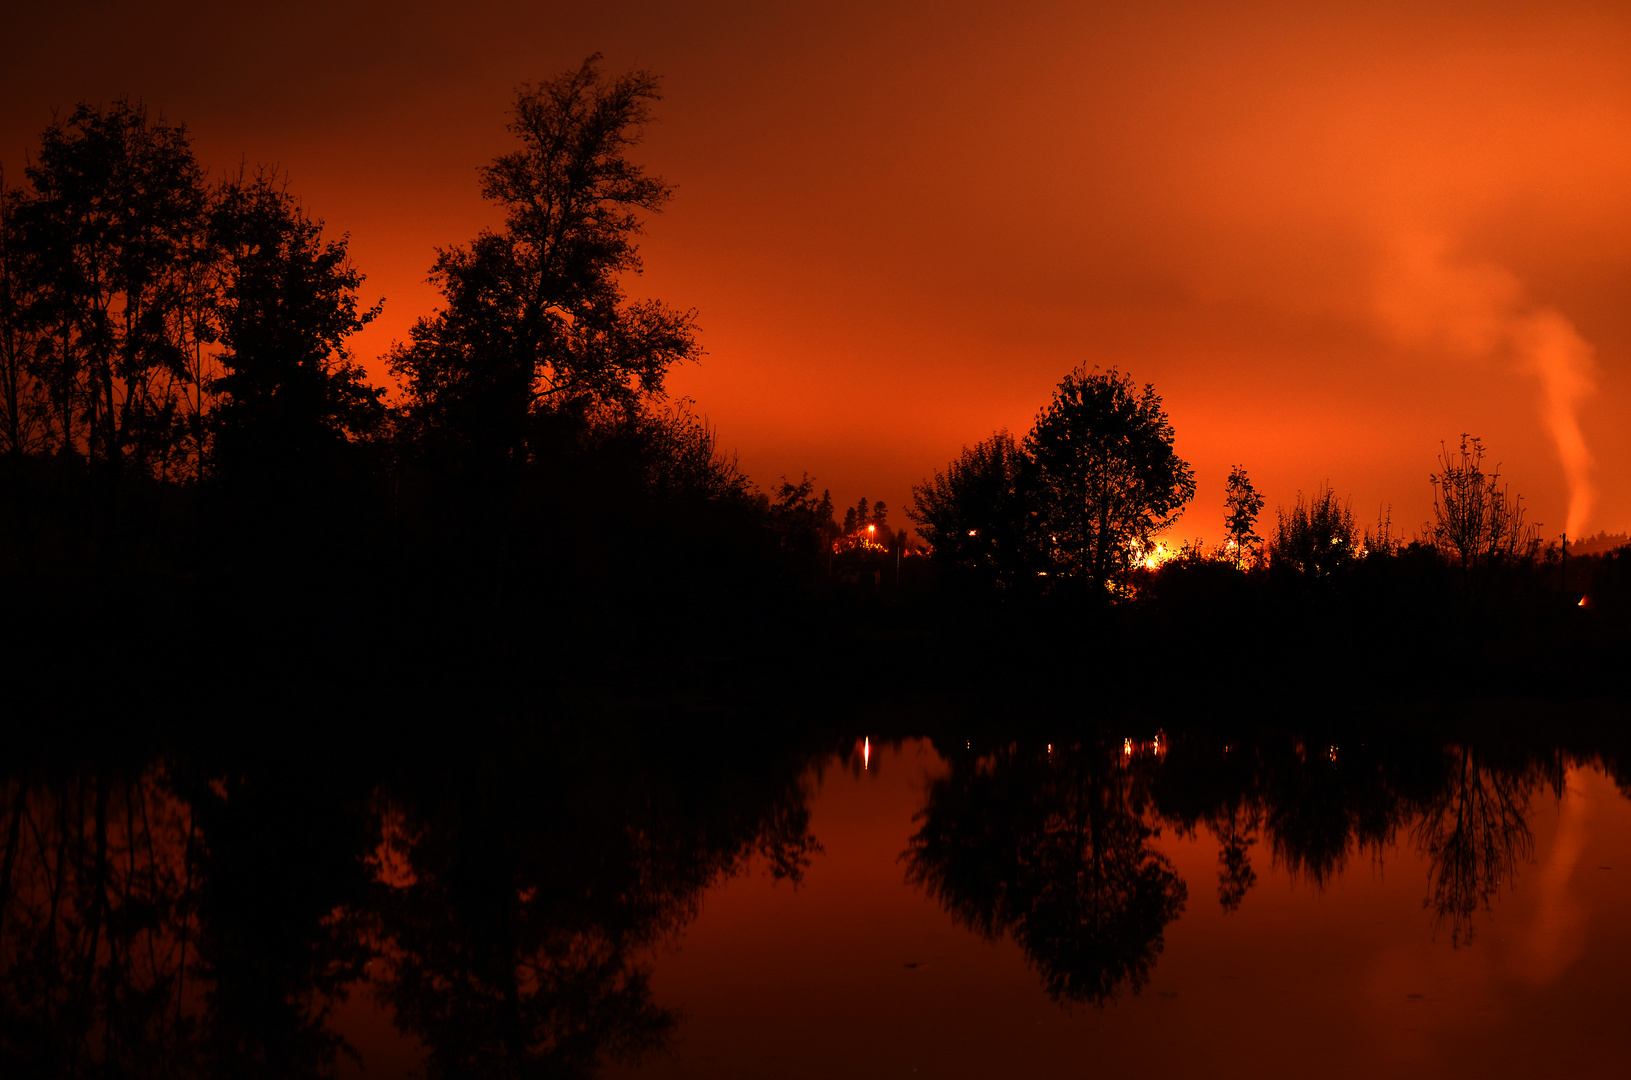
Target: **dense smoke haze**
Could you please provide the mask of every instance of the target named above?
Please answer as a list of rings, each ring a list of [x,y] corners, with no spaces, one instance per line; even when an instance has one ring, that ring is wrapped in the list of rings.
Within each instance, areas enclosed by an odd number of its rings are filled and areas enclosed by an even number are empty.
[[[761,485],[808,470],[844,506],[862,494],[902,507],[913,483],[995,428],[1026,431],[1060,376],[1078,363],[1116,365],[1161,391],[1200,487],[1176,534],[1218,539],[1227,470],[1244,463],[1274,507],[1329,481],[1367,521],[1391,504],[1394,523],[1412,531],[1430,514],[1428,476],[1441,441],[1478,433],[1547,536],[1631,525],[1631,372],[1631,137],[1631,16],[1622,5],[1173,5],[1131,11],[1115,5],[836,4],[817,10],[747,4],[475,4],[457,9],[360,3],[225,9],[186,4],[12,9],[0,18],[0,157],[12,182],[52,111],[127,94],[189,125],[202,160],[217,172],[262,162],[282,167],[307,207],[350,240],[367,296],[387,303],[357,347],[381,380],[379,357],[436,299],[425,278],[435,252],[497,222],[477,193],[476,169],[507,145],[503,124],[514,91],[603,51],[610,71],[643,67],[663,75],[664,99],[638,156],[679,190],[645,231],[645,274],[629,290],[697,311],[706,358],[673,375]]]

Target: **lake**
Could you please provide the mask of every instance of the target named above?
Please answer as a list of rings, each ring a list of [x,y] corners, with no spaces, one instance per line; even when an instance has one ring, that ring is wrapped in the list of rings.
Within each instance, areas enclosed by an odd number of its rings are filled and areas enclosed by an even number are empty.
[[[176,1074],[221,1072],[236,1054],[281,1075],[335,1070],[341,1076],[875,1077],[1094,1074],[1258,1076],[1608,1075],[1631,1054],[1631,803],[1625,796],[1625,725],[1615,717],[1538,722],[1192,723],[948,724],[930,735],[821,733],[743,724],[704,730],[506,728],[439,754],[341,756],[329,767],[263,761],[240,772],[172,755],[100,770],[58,765],[7,780],[6,1053],[13,1062],[163,1064]]]

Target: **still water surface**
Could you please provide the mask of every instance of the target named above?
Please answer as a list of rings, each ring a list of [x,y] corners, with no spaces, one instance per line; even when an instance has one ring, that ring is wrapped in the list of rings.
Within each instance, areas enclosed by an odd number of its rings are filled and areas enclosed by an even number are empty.
[[[1631,806],[1599,768],[1566,766],[1560,797],[1540,782],[1528,794],[1532,847],[1489,904],[1458,929],[1433,916],[1432,866],[1408,825],[1389,843],[1351,854],[1342,870],[1318,885],[1262,850],[1253,850],[1257,880],[1232,913],[1217,898],[1220,844],[1212,828],[1163,828],[1149,841],[1187,887],[1182,913],[1169,924],[1142,991],[1116,993],[1104,1005],[1052,1001],[1036,967],[1010,934],[994,939],[970,931],[909,881],[905,859],[930,790],[950,770],[926,742],[912,741],[877,752],[865,772],[829,767],[814,778],[812,829],[824,848],[797,889],[750,871],[709,893],[697,920],[656,960],[654,991],[685,1014],[674,1051],[612,1074],[644,1077],[1112,1075],[1175,1076],[1610,1076],[1631,1058]]]
[[[975,828],[997,833],[1036,825],[1002,818],[1001,762],[971,757],[963,771],[992,802],[960,805],[954,768],[924,739],[842,753],[813,767],[802,782],[809,799],[810,829],[821,848],[795,886],[755,859],[706,891],[695,916],[650,952],[652,998],[679,1015],[669,1046],[606,1068],[615,1077],[964,1077],[1065,1075],[1218,1076],[1614,1076],[1631,1052],[1631,805],[1600,767],[1559,760],[1551,778],[1527,770],[1504,792],[1486,771],[1439,808],[1476,848],[1458,870],[1422,814],[1380,824],[1322,865],[1275,838],[1263,815],[1247,827],[1251,885],[1229,889],[1217,822],[1187,825],[1146,813],[1142,861],[1121,863],[1147,886],[1095,879],[1095,860],[1057,862],[1061,852],[974,841],[968,879],[928,886],[914,859],[933,813],[990,811]],[[360,998],[340,1016],[376,1076],[409,1075],[418,1055],[383,1023],[377,1007]],[[1067,851],[1082,839],[1056,804],[1036,836],[1064,836]],[[1515,798],[1522,820],[1492,820],[1491,796]],[[1100,940],[1080,941],[1075,929],[1047,922],[1107,922]],[[1066,755],[1041,748],[1037,769]],[[1109,837],[1117,823],[1098,821],[1098,837]],[[1140,763],[1160,767],[1140,743]],[[981,925],[981,903],[999,914]]]
[[[676,723],[497,724],[450,739],[441,728],[312,756],[295,740],[113,757],[64,754],[8,763],[0,788],[0,1076],[260,1076],[965,1077],[1061,1075],[1503,1077],[1622,1076],[1631,1049],[1631,727],[1614,715],[1490,720],[1156,726],[1074,725],[1044,738],[966,732],[884,740],[745,721],[733,732]]]

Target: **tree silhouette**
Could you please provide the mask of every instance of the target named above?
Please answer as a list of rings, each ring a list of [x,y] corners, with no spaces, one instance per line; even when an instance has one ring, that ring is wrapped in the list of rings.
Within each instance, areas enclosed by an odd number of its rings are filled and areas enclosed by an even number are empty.
[[[1487,474],[1482,470],[1483,447],[1479,438],[1463,433],[1458,452],[1452,453],[1442,443],[1438,470],[1429,476],[1434,490],[1435,520],[1430,529],[1431,541],[1442,557],[1459,567],[1464,588],[1470,585],[1473,574],[1492,563],[1532,553],[1538,545],[1534,527],[1525,524],[1521,496],[1514,497],[1499,481],[1499,468]]]
[[[1290,511],[1278,510],[1278,527],[1269,549],[1270,565],[1287,568],[1309,579],[1324,579],[1360,557],[1359,534],[1348,503],[1338,501],[1329,486],[1323,486],[1308,500],[1299,492],[1296,503]]]
[[[371,321],[379,307],[360,312],[356,295],[362,276],[348,264],[345,241],[322,241],[322,224],[306,217],[295,200],[268,175],[223,185],[211,209],[211,236],[226,264],[220,298],[221,375],[210,387],[220,397],[212,417],[218,468],[231,480],[280,474],[308,486],[334,470],[336,452],[350,440],[374,432],[384,419],[381,390],[367,385],[364,373],[346,351],[345,339]]]
[[[483,232],[469,247],[442,250],[431,273],[445,300],[438,315],[421,320],[389,359],[393,371],[405,381],[412,420],[458,455],[475,462],[524,461],[530,456],[529,422],[534,416],[565,411],[580,415],[607,406],[627,411],[662,393],[665,373],[674,362],[698,357],[692,313],[673,310],[656,301],[627,302],[619,279],[641,268],[634,238],[641,228],[639,211],[658,211],[673,190],[627,158],[659,95],[657,77],[639,70],[610,80],[601,77],[598,53],[573,71],[518,93],[510,129],[522,146],[482,169],[482,194],[505,209],[503,229]]]
[[[45,388],[37,376],[41,337],[34,297],[40,283],[18,216],[18,207],[26,202],[26,192],[10,188],[0,167],[0,452],[13,459],[41,448],[50,411]]]
[[[144,107],[122,99],[104,110],[81,103],[66,120],[53,123],[42,136],[38,156],[25,172],[34,192],[17,209],[22,244],[28,248],[39,285],[29,320],[42,329],[34,365],[51,398],[53,448],[82,455],[116,473],[126,466],[163,475],[176,464],[182,387],[189,376],[187,334],[193,325],[182,315],[192,268],[208,255],[204,226],[207,197],[183,127],[150,120]]]
[[[1033,471],[1030,461],[1005,429],[972,447],[965,447],[960,457],[930,479],[913,487],[914,503],[908,514],[933,549],[937,562],[968,572],[987,575],[1009,587],[1035,574],[1041,553],[1036,542],[1032,489]]]
[[[1264,504],[1264,498],[1255,489],[1242,466],[1237,465],[1232,468],[1227,480],[1225,497],[1227,550],[1235,566],[1239,568],[1252,558],[1256,547],[1261,541],[1255,530],[1258,515]]]
[[[1152,385],[1137,393],[1131,378],[1114,370],[1094,374],[1080,368],[1066,376],[1024,443],[1037,466],[1043,527],[1058,566],[1065,572],[1105,587],[1125,573],[1155,533],[1171,525],[1196,491],[1192,470],[1173,450],[1174,433]]]

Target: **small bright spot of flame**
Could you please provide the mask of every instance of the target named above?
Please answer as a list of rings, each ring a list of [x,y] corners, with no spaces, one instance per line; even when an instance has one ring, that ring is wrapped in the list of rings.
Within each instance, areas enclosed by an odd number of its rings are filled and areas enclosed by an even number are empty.
[[[967,532],[969,537],[973,537],[977,536],[977,529],[971,529]]]
[[[1338,748],[1333,745],[1328,748],[1328,759],[1334,762],[1337,758]]]
[[[863,766],[864,770],[869,769],[870,753],[870,742],[869,737],[865,737],[863,745]]]
[[[1581,600],[1575,605],[1582,608],[1587,608],[1591,605],[1588,604],[1588,597],[1582,596]]]
[[[1130,737],[1124,740],[1123,755],[1129,757],[1133,755],[1133,743]]]
[[[1134,550],[1141,565],[1148,569],[1156,569],[1166,562],[1176,557],[1178,552],[1169,547],[1164,541],[1158,541],[1146,549],[1140,545],[1134,545]]]
[[[1047,751],[1050,755],[1052,752],[1052,745],[1050,742],[1047,746]]]

